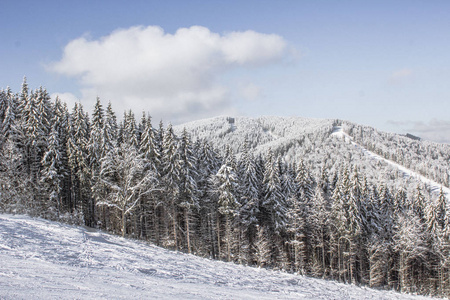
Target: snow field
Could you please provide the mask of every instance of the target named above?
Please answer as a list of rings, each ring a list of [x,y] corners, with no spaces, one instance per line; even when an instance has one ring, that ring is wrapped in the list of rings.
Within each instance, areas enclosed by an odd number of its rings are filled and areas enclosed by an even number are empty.
[[[34,219],[24,216],[0,215],[0,299],[242,299],[426,299],[428,298],[401,294],[388,291],[381,291],[275,271],[254,268],[206,259],[187,254],[170,251],[142,242],[122,238],[88,228],[71,226],[40,219]]]

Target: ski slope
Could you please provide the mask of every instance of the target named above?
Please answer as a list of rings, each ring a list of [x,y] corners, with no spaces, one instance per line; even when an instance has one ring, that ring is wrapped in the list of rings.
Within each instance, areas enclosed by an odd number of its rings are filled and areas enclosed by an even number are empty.
[[[0,299],[347,299],[426,299],[428,298],[401,294],[388,291],[380,291],[274,271],[253,268],[211,260],[167,250],[141,242],[126,239],[88,228],[71,226],[40,219],[35,219],[25,216],[0,215]]]
[[[392,166],[397,169],[402,173],[404,178],[414,178],[419,181],[423,182],[425,185],[429,186],[431,191],[436,194],[439,194],[441,187],[449,202],[450,200],[450,189],[434,181],[429,179],[424,176],[405,167],[397,163],[390,160],[384,158],[379,155],[372,152],[368,150],[361,145],[353,141],[352,137],[347,134],[343,130],[341,126],[334,126],[333,129],[332,136],[345,140],[347,142],[349,142],[360,150],[371,159],[382,161]]]

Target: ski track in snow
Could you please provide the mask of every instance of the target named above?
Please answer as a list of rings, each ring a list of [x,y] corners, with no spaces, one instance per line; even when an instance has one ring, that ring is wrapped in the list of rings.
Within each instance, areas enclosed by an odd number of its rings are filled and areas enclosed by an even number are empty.
[[[381,291],[275,271],[271,271],[211,260],[163,249],[143,242],[126,239],[89,228],[72,226],[24,216],[0,215],[0,299],[243,299],[429,299],[424,297],[401,294],[390,291]]]
[[[335,126],[331,135],[345,140],[346,141],[350,141],[352,145],[353,145],[362,151],[366,155],[367,155],[372,159],[383,161],[388,164],[396,168],[401,171],[404,177],[408,178],[412,177],[420,181],[429,186],[432,192],[438,195],[440,191],[441,187],[446,196],[447,200],[450,201],[450,189],[428,178],[397,163],[382,157],[381,156],[370,151],[361,145],[353,141],[353,138],[343,131],[342,126]]]

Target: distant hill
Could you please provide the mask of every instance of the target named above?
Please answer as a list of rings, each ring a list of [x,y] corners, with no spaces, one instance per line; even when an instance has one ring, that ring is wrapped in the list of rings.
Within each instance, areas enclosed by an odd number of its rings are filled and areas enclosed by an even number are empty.
[[[371,181],[381,182],[393,188],[404,187],[412,191],[419,184],[423,184],[432,191],[437,192],[441,186],[449,193],[450,167],[450,145],[425,141],[398,134],[381,132],[371,127],[340,120],[306,118],[298,117],[278,117],[268,116],[255,118],[243,117],[233,117],[233,123],[228,122],[230,117],[223,116],[191,122],[173,127],[179,134],[185,127],[194,139],[204,139],[219,149],[224,149],[228,144],[238,156],[241,151],[246,140],[254,153],[264,155],[270,148],[276,155],[281,155],[286,162],[291,163],[303,161],[315,176],[319,176],[324,167],[329,173],[338,170],[345,165],[357,166],[366,177]],[[336,135],[336,130],[343,133]]]

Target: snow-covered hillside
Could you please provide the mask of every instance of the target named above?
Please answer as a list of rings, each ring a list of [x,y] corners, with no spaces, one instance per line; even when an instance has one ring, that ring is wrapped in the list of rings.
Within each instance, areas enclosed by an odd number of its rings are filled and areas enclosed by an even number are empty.
[[[184,127],[191,133],[194,139],[205,139],[217,148],[222,149],[228,144],[238,156],[246,139],[255,154],[266,155],[269,149],[282,156],[287,163],[303,161],[308,167],[311,173],[318,177],[323,167],[330,173],[345,165],[357,166],[371,183],[383,183],[395,190],[401,187],[411,192],[419,185],[424,185],[435,197],[439,192],[442,185],[445,194],[450,197],[449,183],[450,179],[450,145],[440,144],[423,141],[416,141],[400,135],[380,132],[373,128],[348,122],[328,119],[317,119],[297,117],[272,117],[268,116],[259,118],[235,117],[232,125],[225,116],[196,121],[174,127],[179,134]]]
[[[293,117],[279,117],[267,116],[258,118],[240,117],[233,118],[233,123],[229,123],[229,118],[225,117],[218,117],[195,121],[173,127],[180,134],[184,127],[196,138],[205,139],[218,148],[222,148],[225,143],[233,148],[237,153],[241,148],[245,138],[253,149],[258,153],[263,153],[270,148],[276,149],[295,140],[300,140],[306,136],[311,135],[315,135],[324,132],[331,133],[333,126],[333,120]]]
[[[353,141],[353,138],[343,131],[342,126],[335,126],[331,135],[349,142],[353,145],[370,159],[377,161],[382,161],[387,164],[395,168],[402,173],[404,178],[408,179],[413,178],[423,183],[428,186],[431,192],[435,194],[439,194],[441,187],[447,198],[450,202],[450,189],[441,185],[440,184],[401,165],[397,163],[390,160],[384,158],[368,150],[356,142]]]
[[[205,259],[190,255],[174,252],[140,242],[124,239],[88,228],[71,226],[23,216],[0,215],[0,299],[427,299],[425,298],[385,291],[380,291],[279,272],[253,268]]]

